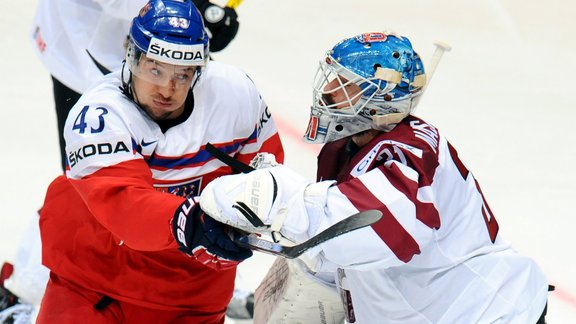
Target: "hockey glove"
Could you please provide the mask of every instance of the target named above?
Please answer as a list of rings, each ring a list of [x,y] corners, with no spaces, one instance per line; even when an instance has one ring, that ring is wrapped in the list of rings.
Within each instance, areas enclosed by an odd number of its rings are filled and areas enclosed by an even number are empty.
[[[204,19],[205,25],[211,34],[209,48],[210,52],[218,52],[225,48],[235,37],[238,31],[239,27],[238,17],[235,9],[227,7],[223,8],[208,1],[204,0],[194,0],[195,4],[201,13]]]
[[[200,262],[216,270],[226,269],[234,267],[244,260],[252,256],[252,250],[240,247],[231,240],[237,233],[233,228],[217,222],[212,218],[204,213],[194,198],[188,198],[176,211],[172,223],[174,237],[179,245],[181,251],[193,257]]]
[[[320,222],[325,216],[324,212],[328,188],[334,183],[329,181],[314,183],[286,167],[281,165],[255,170],[249,173],[223,176],[216,179],[209,183],[201,194],[200,202],[204,211],[218,221],[250,233],[270,234],[275,242],[279,242],[283,237],[295,243],[303,242],[315,234]]]

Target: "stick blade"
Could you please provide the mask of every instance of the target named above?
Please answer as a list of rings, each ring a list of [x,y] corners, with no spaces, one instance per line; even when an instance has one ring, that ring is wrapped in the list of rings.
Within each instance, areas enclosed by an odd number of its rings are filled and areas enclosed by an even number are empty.
[[[341,235],[370,225],[375,223],[381,219],[383,215],[379,210],[368,210],[360,212],[342,220],[302,243],[292,246],[286,246],[263,239],[253,234],[245,236],[239,237],[235,242],[241,246],[249,248],[253,250],[287,258],[294,258],[298,257],[308,250],[324,242]]]

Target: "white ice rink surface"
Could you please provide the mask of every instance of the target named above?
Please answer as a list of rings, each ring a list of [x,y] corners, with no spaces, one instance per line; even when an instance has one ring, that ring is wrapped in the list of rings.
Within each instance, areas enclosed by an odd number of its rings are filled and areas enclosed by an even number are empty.
[[[311,82],[319,60],[325,51],[342,38],[370,31],[394,30],[409,37],[427,63],[438,39],[448,43],[454,48],[444,58],[416,113],[439,128],[459,151],[460,155],[479,181],[500,225],[502,235],[520,252],[535,258],[557,289],[549,298],[549,324],[576,323],[576,277],[575,242],[576,214],[572,199],[576,199],[576,151],[576,101],[575,80],[576,23],[572,21],[576,3],[566,0],[533,1],[511,0],[403,0],[331,0],[247,0],[238,8],[241,24],[239,35],[223,53],[214,55],[215,59],[233,63],[246,71],[256,82],[276,118],[286,149],[286,164],[311,177],[315,175],[315,157],[318,147],[301,143],[300,138],[306,127],[311,96]],[[59,172],[56,124],[49,75],[34,54],[28,36],[36,4],[34,0],[4,2],[0,15],[0,102],[3,120],[0,127],[0,137],[3,141],[0,165],[2,184],[0,191],[0,260],[12,260],[22,234],[35,212],[42,204],[45,187]],[[269,257],[258,255],[241,266],[242,280],[239,285],[253,290],[271,262]]]

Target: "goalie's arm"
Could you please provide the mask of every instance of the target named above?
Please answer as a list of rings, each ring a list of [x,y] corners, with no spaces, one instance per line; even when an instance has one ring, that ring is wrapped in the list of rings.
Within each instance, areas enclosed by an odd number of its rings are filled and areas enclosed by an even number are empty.
[[[376,168],[358,177],[331,187],[327,192],[325,208],[325,212],[317,231],[321,231],[358,210],[376,209],[383,213],[382,219],[369,227],[360,229],[321,244],[322,256],[331,262],[343,267],[367,270],[377,268],[387,268],[393,266],[403,265],[411,260],[415,255],[420,254],[422,248],[432,242],[435,231],[417,218],[414,201],[415,197],[411,197],[401,192],[389,181],[381,170]]]
[[[384,216],[381,220],[369,227],[362,228],[322,243],[319,247],[312,249],[308,255],[312,257],[323,251],[322,256],[331,262],[342,266],[366,269],[403,264],[408,261],[407,257],[419,253],[418,247],[431,237],[431,230],[416,220],[415,214],[398,221],[387,207],[368,190],[369,183],[374,178],[382,177],[372,171],[347,183],[335,186],[333,181],[314,183],[284,166],[278,166],[259,170],[248,173],[221,177],[211,182],[203,191],[200,202],[202,209],[217,220],[250,233],[268,234],[278,243],[287,244],[279,238],[284,238],[297,244],[306,241],[337,223],[361,211],[376,209],[381,211]],[[392,191],[378,194],[393,196],[388,203],[399,208],[409,208],[414,205],[411,200],[405,199]],[[260,219],[262,226],[253,221],[255,217]]]

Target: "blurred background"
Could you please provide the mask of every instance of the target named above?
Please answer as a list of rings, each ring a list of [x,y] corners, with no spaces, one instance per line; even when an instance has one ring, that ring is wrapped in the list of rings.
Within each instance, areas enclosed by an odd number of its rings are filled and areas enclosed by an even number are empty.
[[[514,0],[409,0],[399,1],[379,0],[333,1],[315,0],[245,0],[238,9],[240,28],[237,38],[223,51],[213,55],[214,59],[231,63],[246,71],[255,82],[269,105],[280,131],[286,151],[286,164],[311,178],[315,178],[317,145],[303,144],[301,137],[306,129],[312,94],[311,84],[319,62],[325,52],[342,39],[366,32],[390,30],[408,37],[427,64],[432,55],[436,40],[451,44],[452,50],[445,54],[415,114],[438,127],[457,149],[464,162],[481,184],[484,193],[500,225],[501,233],[520,252],[535,258],[557,289],[549,298],[549,323],[573,323],[576,318],[576,262],[575,258],[576,214],[570,200],[576,198],[576,171],[576,135],[572,133],[576,119],[575,75],[576,23],[571,19],[576,10],[576,4],[565,0],[550,0],[545,3]],[[33,52],[30,32],[36,0],[22,0],[4,4],[0,17],[0,72],[1,117],[0,136],[3,140],[0,167],[2,183],[0,191],[0,261],[12,259],[26,227],[42,203],[46,187],[60,172],[56,124],[50,77]],[[241,279],[238,286],[254,290],[271,263],[270,257],[259,254],[241,266]]]

